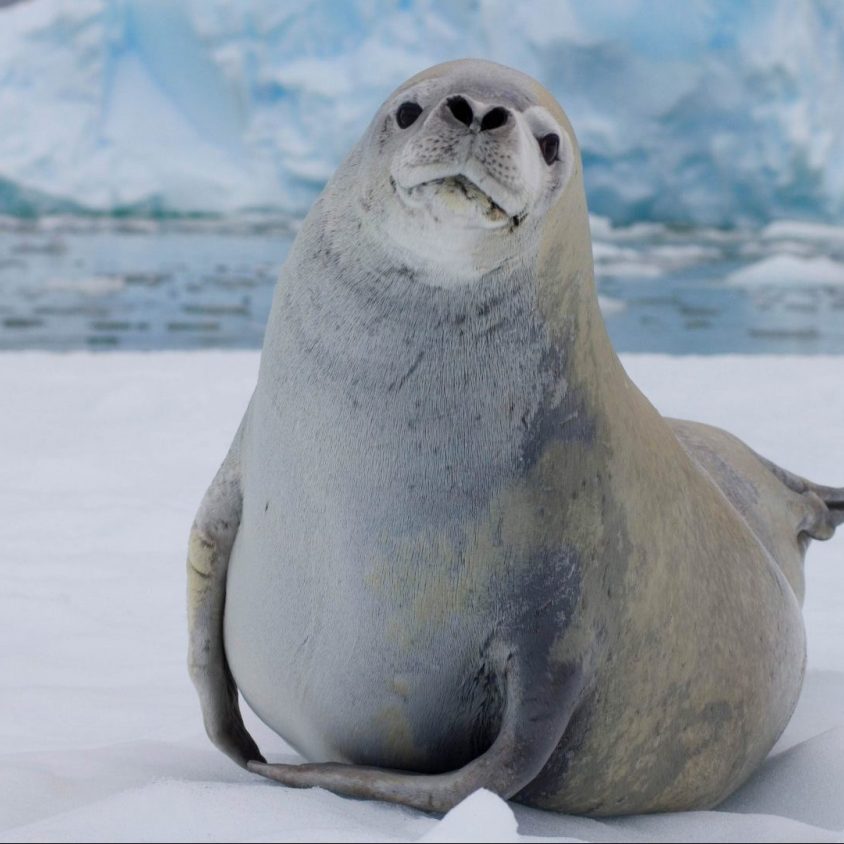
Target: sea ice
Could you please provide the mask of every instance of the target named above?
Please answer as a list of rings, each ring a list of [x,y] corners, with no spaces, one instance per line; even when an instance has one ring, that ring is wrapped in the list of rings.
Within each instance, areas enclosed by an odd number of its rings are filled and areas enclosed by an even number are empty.
[[[726,278],[727,284],[750,286],[782,286],[805,287],[809,285],[838,286],[844,284],[844,264],[824,256],[804,257],[792,254],[774,254],[730,274]]]

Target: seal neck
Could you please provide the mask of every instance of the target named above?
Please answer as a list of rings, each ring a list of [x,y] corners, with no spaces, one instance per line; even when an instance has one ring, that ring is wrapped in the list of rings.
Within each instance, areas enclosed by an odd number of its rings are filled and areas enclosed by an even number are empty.
[[[394,382],[393,366],[409,370],[421,353],[427,361],[438,360],[443,368],[475,369],[491,365],[492,358],[508,355],[523,356],[526,368],[522,377],[542,382],[547,388],[562,380],[590,383],[597,389],[617,387],[623,371],[608,338],[598,305],[593,279],[591,246],[585,200],[581,190],[550,211],[533,243],[526,243],[522,255],[473,282],[450,285],[432,285],[422,269],[398,261],[357,216],[330,214],[319,199],[306,221],[283,270],[267,329],[266,345],[273,345],[283,334],[300,349],[311,349],[323,359],[319,368],[351,381],[375,385],[380,372],[386,385]]]

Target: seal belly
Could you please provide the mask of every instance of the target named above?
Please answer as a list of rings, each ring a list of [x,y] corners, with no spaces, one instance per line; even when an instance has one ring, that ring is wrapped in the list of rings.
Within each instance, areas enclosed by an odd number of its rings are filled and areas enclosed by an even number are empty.
[[[426,771],[446,770],[471,758],[488,735],[482,685],[473,688],[472,679],[484,671],[478,643],[457,640],[445,647],[443,631],[432,625],[409,636],[403,624],[372,606],[360,608],[348,594],[307,601],[303,590],[279,589],[279,578],[268,574],[268,566],[251,566],[241,557],[230,569],[225,625],[226,652],[237,684],[252,708],[270,726],[311,761],[342,761]]]
[[[299,494],[298,529],[271,512],[273,503],[246,496],[243,519],[230,561],[224,627],[226,653],[238,687],[259,717],[311,761],[341,761],[425,771],[448,770],[471,759],[493,740],[498,716],[482,649],[491,632],[480,618],[476,623],[449,610],[431,611],[440,584],[420,581],[397,558],[390,578],[378,573],[386,550],[374,542],[366,547],[358,537],[317,530],[318,518],[304,519]],[[398,586],[405,598],[386,599]],[[443,550],[430,549],[432,566],[441,561],[432,558]],[[302,530],[303,521],[315,529]]]

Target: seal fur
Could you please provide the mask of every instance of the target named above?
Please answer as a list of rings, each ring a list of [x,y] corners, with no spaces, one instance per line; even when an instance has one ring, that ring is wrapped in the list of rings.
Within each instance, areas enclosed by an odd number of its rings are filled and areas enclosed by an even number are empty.
[[[537,807],[595,815],[702,808],[715,805],[744,781],[768,752],[790,717],[801,686],[805,658],[802,561],[808,537],[827,538],[844,519],[844,491],[812,484],[776,467],[721,430],[662,418],[630,381],[610,345],[597,304],[580,158],[571,125],[550,94],[525,75],[483,61],[440,64],[407,82],[386,103],[310,212],[283,268],[267,329],[258,384],[235,441],[195,520],[189,555],[190,664],[210,738],[239,764],[284,783],[444,812],[480,786]],[[267,766],[243,726],[237,703],[238,688],[259,716],[312,763]],[[559,156],[547,165],[536,142],[550,132],[560,136]],[[396,109],[409,100],[422,108],[413,126],[397,128]],[[484,135],[481,119],[497,107],[509,119]]]

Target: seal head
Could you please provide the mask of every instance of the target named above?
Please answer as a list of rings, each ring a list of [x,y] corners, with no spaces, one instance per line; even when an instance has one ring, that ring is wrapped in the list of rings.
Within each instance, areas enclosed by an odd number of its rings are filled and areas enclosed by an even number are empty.
[[[552,99],[531,78],[485,62],[482,76],[464,63],[443,64],[401,86],[381,107],[359,147],[362,172],[360,200],[368,217],[387,237],[394,251],[412,265],[437,266],[440,272],[424,274],[438,284],[452,284],[478,278],[525,251],[524,241],[538,233],[544,213],[555,203],[571,179],[577,162],[576,147],[570,125]]]

